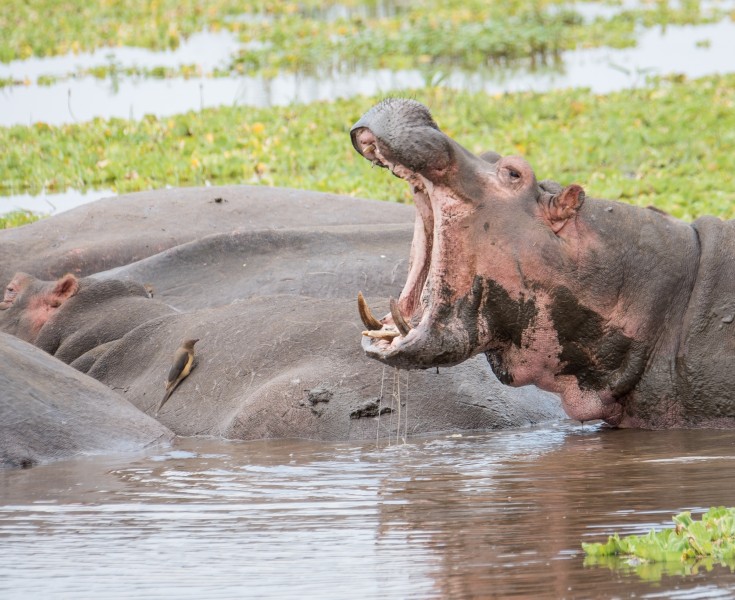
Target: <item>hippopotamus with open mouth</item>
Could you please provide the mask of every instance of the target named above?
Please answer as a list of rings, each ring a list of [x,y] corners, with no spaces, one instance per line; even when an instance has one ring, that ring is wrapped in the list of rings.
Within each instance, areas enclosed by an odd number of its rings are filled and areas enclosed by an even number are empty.
[[[393,366],[410,369],[456,364],[484,352],[496,376],[505,384],[516,386],[531,384],[560,395],[567,415],[582,421],[601,419],[612,425],[624,427],[733,427],[735,420],[735,222],[704,216],[690,225],[660,211],[586,197],[582,186],[540,183],[524,158],[487,153],[478,157],[442,133],[427,108],[414,100],[390,98],[374,106],[351,128],[352,145],[365,158],[409,182],[417,207],[408,278],[398,299],[391,302],[391,313],[378,321],[359,295],[360,314],[366,327],[362,343],[367,355]]]

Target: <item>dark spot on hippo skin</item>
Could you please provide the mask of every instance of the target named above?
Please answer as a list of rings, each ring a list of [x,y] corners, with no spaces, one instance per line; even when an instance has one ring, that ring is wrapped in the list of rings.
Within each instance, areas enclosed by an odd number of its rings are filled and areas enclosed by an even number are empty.
[[[309,405],[312,412],[318,416],[322,414],[324,409],[317,404],[329,402],[333,397],[333,392],[327,388],[321,387],[317,387],[309,390],[304,390],[306,393],[306,398],[299,404],[304,405]]]
[[[533,299],[525,299],[513,300],[507,292],[495,281],[476,276],[473,281],[471,291],[465,296],[456,300],[452,299],[452,289],[444,283],[436,295],[438,299],[438,306],[436,310],[436,319],[440,322],[450,323],[458,321],[462,329],[467,335],[467,343],[452,345],[446,340],[434,349],[437,362],[449,363],[464,360],[468,349],[473,350],[483,347],[487,348],[489,342],[496,346],[494,353],[511,344],[521,348],[523,332],[533,324],[537,314],[537,308]],[[481,339],[479,324],[484,321],[482,329],[491,332],[492,340]]]
[[[500,382],[505,385],[512,385],[514,380],[512,375],[504,363],[502,354],[499,352],[486,352],[485,355],[492,371]]]
[[[39,461],[27,456],[16,456],[11,452],[7,454],[0,454],[0,469],[4,468],[17,469],[29,469],[37,465]]]
[[[501,342],[509,342],[519,348],[521,347],[523,332],[532,325],[538,313],[534,300],[522,297],[517,300],[513,300],[505,289],[496,282],[492,280],[476,277],[473,283],[473,294],[477,288],[482,287],[482,300],[481,313],[486,317],[488,329]]]
[[[485,232],[487,233],[489,230],[489,223],[487,222],[485,222],[483,226]]]
[[[652,205],[648,205],[647,207],[646,205],[646,209],[661,214],[661,215],[670,216],[669,213],[668,213],[661,209],[657,207]]]
[[[563,365],[562,374],[570,374],[576,377],[581,389],[598,390],[608,387],[619,397],[631,391],[635,386],[644,370],[648,355],[647,347],[623,334],[619,329],[607,328],[602,317],[592,310],[580,304],[567,287],[559,287],[552,291],[551,317],[561,348],[559,358]]]
[[[304,390],[307,394],[306,400],[312,405],[323,402],[329,402],[334,395],[332,391],[326,388],[322,387],[317,387],[309,390]]]
[[[488,340],[479,340],[478,322],[483,318],[486,330],[490,331],[494,342],[500,347],[506,347],[511,344],[521,348],[524,331],[531,327],[537,316],[537,308],[533,299],[521,298],[517,300],[512,299],[506,290],[495,281],[476,276],[473,281],[471,293],[454,304],[456,315],[461,321],[468,334],[471,347],[475,348],[486,345]],[[484,353],[495,375],[503,384],[510,385],[513,381],[512,375],[503,362],[502,350],[495,350]]]
[[[380,399],[376,398],[366,402],[350,413],[350,419],[356,419],[374,417],[393,412],[390,406],[381,406]]]

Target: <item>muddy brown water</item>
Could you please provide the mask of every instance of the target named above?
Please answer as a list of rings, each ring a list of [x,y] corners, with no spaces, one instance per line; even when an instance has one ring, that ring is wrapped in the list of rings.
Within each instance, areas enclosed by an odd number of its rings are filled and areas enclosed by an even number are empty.
[[[622,569],[586,565],[579,542],[604,540],[609,533],[642,533],[653,527],[671,526],[670,515],[687,509],[699,514],[712,505],[735,505],[735,431],[620,431],[568,423],[531,429],[409,439],[407,443],[330,444],[299,441],[240,443],[192,438],[142,456],[71,460],[24,471],[0,472],[0,598],[245,598],[435,598],[541,597],[562,598],[735,598],[735,573],[721,565],[692,576],[662,574],[660,581],[646,581],[641,566],[622,565]]]

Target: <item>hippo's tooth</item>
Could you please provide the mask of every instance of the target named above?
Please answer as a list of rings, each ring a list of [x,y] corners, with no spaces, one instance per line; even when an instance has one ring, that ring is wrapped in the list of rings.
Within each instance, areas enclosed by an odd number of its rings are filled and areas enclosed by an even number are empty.
[[[361,292],[358,292],[358,310],[363,323],[368,330],[380,330],[384,325],[374,316]]]
[[[385,329],[377,331],[372,330],[368,331],[363,331],[361,335],[375,339],[387,339],[392,340],[392,339],[401,335],[399,332],[391,329]]]
[[[410,331],[411,327],[406,321],[400,312],[397,301],[392,297],[390,300],[390,307],[391,315],[395,324],[401,335],[405,337]]]

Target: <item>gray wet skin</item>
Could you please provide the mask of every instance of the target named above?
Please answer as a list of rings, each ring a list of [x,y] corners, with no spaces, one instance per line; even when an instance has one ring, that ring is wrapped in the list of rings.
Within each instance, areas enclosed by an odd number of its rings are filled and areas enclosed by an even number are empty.
[[[417,210],[409,274],[395,306],[411,329],[381,340],[380,330],[362,338],[366,355],[393,366],[410,369],[456,364],[483,352],[500,381],[517,387],[531,383],[560,395],[568,415],[581,420],[602,419],[613,425],[640,427],[734,426],[735,418],[735,337],[730,315],[735,312],[735,224],[706,216],[689,225],[658,211],[587,197],[581,186],[539,182],[525,159],[490,152],[478,157],[441,132],[427,108],[413,100],[390,98],[371,108],[351,129],[352,144],[363,157],[406,180],[413,190]],[[381,320],[385,331],[397,331],[395,310]]]
[[[514,390],[501,385],[480,358],[451,369],[400,375],[401,388],[397,387],[395,372],[365,358],[357,341],[362,328],[354,309],[355,288],[360,289],[378,306],[388,307],[387,295],[405,279],[413,228],[413,209],[408,206],[332,195],[264,187],[235,186],[194,190],[163,190],[105,200],[14,230],[0,231],[0,251],[9,259],[0,266],[8,274],[0,312],[0,330],[26,339],[110,388],[151,416],[163,396],[174,353],[184,339],[196,339],[196,365],[161,409],[158,419],[177,434],[247,439],[296,437],[328,440],[365,439],[408,434],[517,426],[564,417],[556,397],[535,389]],[[400,388],[403,419],[375,418],[380,410],[383,415]],[[64,401],[73,402],[73,392],[65,390]],[[111,270],[95,272],[103,264]]]

